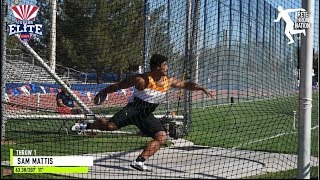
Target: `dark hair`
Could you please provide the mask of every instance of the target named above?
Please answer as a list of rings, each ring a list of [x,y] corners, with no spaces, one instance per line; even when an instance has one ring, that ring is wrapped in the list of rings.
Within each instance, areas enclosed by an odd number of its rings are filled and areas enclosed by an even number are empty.
[[[152,55],[152,56],[150,60],[150,69],[153,70],[158,67],[160,67],[162,63],[168,60],[169,59],[165,56],[159,54],[156,54]]]

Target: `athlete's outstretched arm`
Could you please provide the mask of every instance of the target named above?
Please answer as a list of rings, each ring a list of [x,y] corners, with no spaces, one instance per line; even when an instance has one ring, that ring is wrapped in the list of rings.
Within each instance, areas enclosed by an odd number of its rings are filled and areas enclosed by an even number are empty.
[[[108,86],[101,90],[97,94],[94,98],[94,103],[97,105],[99,105],[105,101],[107,97],[107,94],[114,92],[115,92],[121,89],[125,89],[134,86],[137,90],[141,90],[144,89],[147,83],[146,82],[145,77],[140,75],[136,75],[125,79],[119,82]]]
[[[108,94],[114,92],[119,91],[117,90],[129,88],[133,86],[136,86],[136,89],[141,90],[145,88],[145,79],[141,76],[131,76],[133,77],[129,77],[119,82],[108,86],[99,92],[100,93]]]
[[[171,77],[169,81],[170,81],[170,86],[173,88],[184,89],[192,91],[196,91],[200,90],[202,91],[208,96],[212,98],[214,98],[212,94],[209,92],[203,87],[195,83],[189,81],[185,81],[179,80],[175,78]]]

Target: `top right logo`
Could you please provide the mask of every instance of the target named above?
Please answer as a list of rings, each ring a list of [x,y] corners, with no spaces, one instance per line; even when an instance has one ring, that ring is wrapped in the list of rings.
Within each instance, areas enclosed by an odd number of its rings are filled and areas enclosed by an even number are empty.
[[[292,35],[295,34],[300,34],[300,33],[304,34],[305,37],[306,35],[306,29],[309,28],[310,28],[309,16],[308,12],[304,9],[303,8],[293,9],[283,9],[283,7],[282,6],[278,6],[278,9],[279,13],[277,19],[274,20],[274,22],[279,22],[281,18],[284,20],[286,24],[285,29],[285,34],[290,41],[286,44],[290,44],[294,43],[294,41]],[[296,22],[293,22],[290,17],[288,13],[295,12],[297,17]]]

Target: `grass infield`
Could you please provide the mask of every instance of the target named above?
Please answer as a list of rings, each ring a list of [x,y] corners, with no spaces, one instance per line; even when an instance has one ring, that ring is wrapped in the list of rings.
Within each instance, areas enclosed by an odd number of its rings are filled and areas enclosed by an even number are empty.
[[[256,101],[235,103],[231,105],[224,105],[192,109],[191,117],[192,121],[190,125],[189,132],[184,138],[191,141],[197,145],[216,147],[234,148],[250,150],[293,154],[297,154],[298,142],[298,132],[297,134],[298,123],[293,121],[293,111],[298,111],[298,96],[291,96],[274,99],[269,99]],[[133,135],[121,134],[99,134],[95,136],[86,136],[69,133],[68,135],[63,131],[58,131],[63,120],[43,120],[45,121],[25,120],[9,120],[6,124],[6,142],[2,142],[1,149],[1,161],[9,161],[9,149],[36,149],[39,156],[53,156],[87,154],[103,152],[126,151],[138,149],[142,149],[151,138]],[[312,139],[311,155],[318,157],[318,93],[313,94],[312,125],[313,128],[311,133]],[[15,174],[10,178],[33,178],[33,176],[39,176],[36,178],[59,178],[59,176],[47,174],[47,175],[30,175]],[[280,172],[270,177],[293,177],[290,175],[285,175],[289,172]],[[137,128],[133,126],[129,126],[120,130],[124,131],[137,132]],[[67,124],[68,128],[74,123],[71,119]],[[265,178],[259,176],[255,178]],[[293,170],[288,173],[294,173]],[[169,146],[170,142],[166,144]]]

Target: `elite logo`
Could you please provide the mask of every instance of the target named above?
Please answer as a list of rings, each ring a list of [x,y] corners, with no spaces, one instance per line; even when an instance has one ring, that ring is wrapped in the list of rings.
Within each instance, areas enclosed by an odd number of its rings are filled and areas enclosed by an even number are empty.
[[[21,36],[19,36],[22,41],[27,42],[31,37],[31,35],[43,35],[43,34],[42,30],[43,26],[42,24],[34,24],[34,20],[37,14],[38,10],[39,10],[37,6],[31,5],[18,5],[16,6],[12,6],[12,10],[13,14],[16,19],[16,24],[14,24],[8,25],[8,34],[11,35],[19,34]]]

